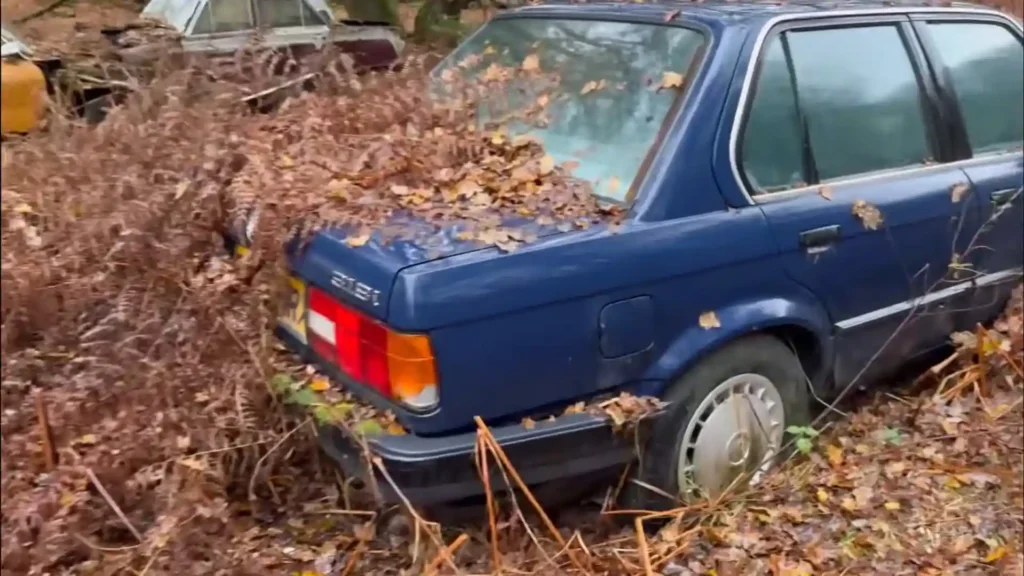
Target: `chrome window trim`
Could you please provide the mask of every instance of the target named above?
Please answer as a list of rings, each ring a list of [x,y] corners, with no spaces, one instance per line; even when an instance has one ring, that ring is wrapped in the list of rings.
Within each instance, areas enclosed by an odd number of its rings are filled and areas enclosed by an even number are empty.
[[[855,185],[878,180],[894,179],[916,174],[924,174],[952,169],[984,165],[1001,162],[1013,157],[1024,157],[1024,149],[1018,148],[1013,150],[992,152],[972,158],[945,163],[937,163],[897,168],[851,176],[823,182],[817,185],[804,186],[773,192],[769,192],[749,198],[753,204],[762,204],[784,200],[807,194],[819,194],[821,187],[828,187],[834,194],[840,192],[847,186]]]
[[[982,156],[943,164],[933,164],[898,168],[841,178],[819,184],[753,196],[744,184],[737,160],[737,152],[741,127],[745,120],[755,72],[768,34],[780,24],[791,21],[810,20],[826,20],[845,17],[897,15],[908,16],[917,14],[993,16],[1008,23],[1017,30],[1024,33],[1022,23],[1006,14],[993,9],[973,8],[954,8],[922,7],[918,8],[895,8],[847,10],[779,15],[768,20],[760,30],[746,68],[744,79],[730,131],[729,146],[729,162],[734,181],[751,206],[766,201],[781,200],[805,193],[818,191],[820,186],[836,187],[849,183],[854,183],[895,176],[903,176],[910,173],[962,166],[975,162],[984,162],[1007,155],[1020,154],[1021,150],[1000,151],[988,153]]]
[[[988,286],[1011,280],[1019,280],[1024,274],[1024,270],[1017,268],[979,276],[927,294],[894,304],[860,315],[849,318],[835,323],[835,327],[839,330],[848,330],[926,305],[951,298],[970,289]]]

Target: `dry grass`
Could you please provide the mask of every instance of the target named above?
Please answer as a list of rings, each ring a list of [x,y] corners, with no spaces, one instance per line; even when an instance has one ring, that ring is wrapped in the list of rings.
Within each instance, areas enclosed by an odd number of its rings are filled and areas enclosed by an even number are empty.
[[[558,514],[540,509],[526,493],[513,500],[495,497],[476,523],[444,529],[417,515],[378,510],[321,460],[308,434],[308,420],[287,415],[267,387],[272,374],[296,369],[269,336],[281,263],[279,247],[298,215],[270,209],[261,221],[256,258],[236,263],[223,258],[220,236],[238,204],[272,196],[296,198],[292,208],[327,178],[308,151],[355,149],[352,138],[381,131],[355,112],[350,83],[329,84],[320,95],[296,99],[277,117],[248,116],[236,102],[248,87],[207,81],[202,73],[169,72],[95,129],[56,119],[46,131],[3,145],[0,255],[2,388],[0,424],[3,454],[0,561],[5,574],[263,574],[305,570],[335,574],[456,573],[707,574],[1019,573],[1024,546],[1022,313],[1020,294],[993,331],[960,337],[959,354],[923,379],[924,390],[879,396],[819,437],[810,457],[793,460],[758,489],[656,515],[582,505]],[[516,483],[514,471],[480,422],[480,458],[488,479]],[[389,83],[390,104],[376,98],[378,110],[399,113],[415,101]],[[387,172],[373,189],[390,190],[397,173]],[[416,151],[397,145],[392,154],[406,159]],[[407,117],[408,122],[442,122],[429,116]]]

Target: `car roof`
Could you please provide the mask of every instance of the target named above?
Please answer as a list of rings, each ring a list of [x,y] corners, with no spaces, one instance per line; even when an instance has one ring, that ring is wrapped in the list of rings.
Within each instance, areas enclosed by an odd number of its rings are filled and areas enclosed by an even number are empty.
[[[150,0],[145,6],[141,13],[142,17],[158,20],[180,32],[185,32],[193,16],[197,15],[209,0]],[[304,0],[315,12],[324,12],[328,14],[333,14],[325,0]]]
[[[679,15],[714,21],[761,20],[788,14],[800,14],[821,13],[861,10],[898,12],[909,9],[962,10],[982,10],[999,13],[988,6],[966,2],[927,1],[921,0],[800,0],[794,1],[774,0],[647,0],[642,2],[632,1],[602,1],[583,3],[578,0],[543,0],[532,5],[509,9],[506,14],[558,16],[586,15],[597,18],[664,21],[666,13],[675,10]]]

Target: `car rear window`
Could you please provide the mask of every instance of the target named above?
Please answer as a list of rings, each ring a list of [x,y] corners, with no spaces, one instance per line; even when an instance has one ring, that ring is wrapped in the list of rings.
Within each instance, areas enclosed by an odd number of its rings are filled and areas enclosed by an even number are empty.
[[[1019,35],[1003,25],[984,22],[934,22],[927,25],[928,32],[940,60],[950,75],[966,128],[968,137],[975,154],[990,152],[1019,147],[1024,139],[1024,52]]]
[[[705,41],[704,35],[697,30],[676,26],[623,22],[545,18],[504,18],[491,21],[454,51],[434,72],[443,78],[445,70],[459,70],[462,75],[481,74],[493,63],[508,67],[519,67],[528,56],[536,55],[541,71],[558,73],[557,97],[552,97],[547,110],[550,121],[546,127],[509,125],[510,136],[527,132],[538,138],[555,161],[572,163],[574,175],[592,183],[595,194],[609,200],[624,201],[681,90],[675,88],[661,89],[665,73],[678,74],[680,81],[692,67]],[[527,86],[492,97],[510,100],[536,97]]]

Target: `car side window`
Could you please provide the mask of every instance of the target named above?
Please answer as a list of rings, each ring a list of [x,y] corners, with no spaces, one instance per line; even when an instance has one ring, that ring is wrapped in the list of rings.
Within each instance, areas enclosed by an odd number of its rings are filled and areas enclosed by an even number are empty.
[[[965,124],[968,138],[975,154],[1002,150],[1020,146],[1024,140],[1024,53],[1019,36],[1004,26],[996,23],[966,22],[933,22],[926,26],[941,63],[949,73]]]
[[[232,32],[252,29],[255,27],[252,7],[249,0],[209,0],[202,9],[191,34],[202,34]]]
[[[193,27],[191,34],[209,34],[214,32],[214,25],[213,25],[211,1],[206,3],[198,16],[195,24]]]
[[[303,24],[306,26],[319,26],[328,25],[328,24],[323,15],[316,12],[310,5],[303,1],[300,3],[303,16]]]
[[[877,171],[921,164],[933,157],[918,78],[899,27],[887,24],[840,28],[790,31],[785,33],[789,45],[796,82],[799,105],[819,182]]]
[[[755,195],[799,186],[804,183],[801,125],[786,56],[780,35],[769,40],[760,63],[755,88],[743,134],[741,153],[742,167]]]
[[[258,20],[261,27],[299,27],[303,25],[302,14],[303,3],[299,0],[256,0]]]

